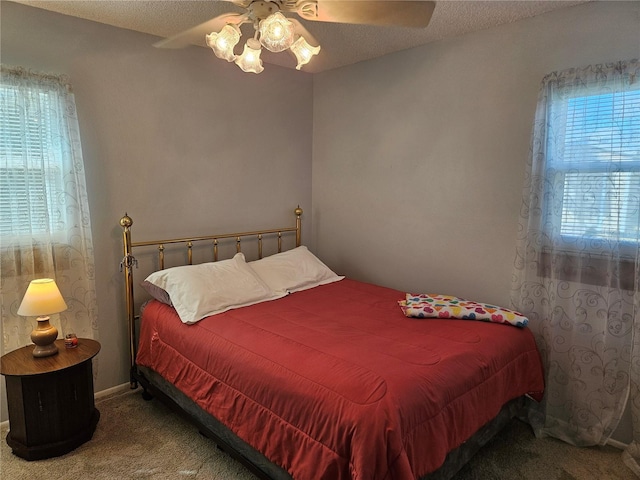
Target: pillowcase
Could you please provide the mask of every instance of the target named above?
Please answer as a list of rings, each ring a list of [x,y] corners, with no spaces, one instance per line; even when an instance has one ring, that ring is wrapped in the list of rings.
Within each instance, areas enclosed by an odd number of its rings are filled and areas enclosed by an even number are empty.
[[[232,259],[195,265],[175,267],[155,272],[148,276],[142,285],[153,297],[174,307],[183,322],[189,324],[194,323],[207,316],[218,314],[233,309],[285,296],[274,293],[254,272],[248,265],[243,254],[238,252]]]
[[[142,287],[155,299],[170,306],[173,306],[169,295],[164,289],[154,284],[147,280],[146,280],[141,283]]]
[[[342,280],[345,276],[338,276],[308,250],[307,246],[301,246],[290,250],[269,256],[262,259],[247,263],[258,275],[275,293],[282,294],[291,293]]]

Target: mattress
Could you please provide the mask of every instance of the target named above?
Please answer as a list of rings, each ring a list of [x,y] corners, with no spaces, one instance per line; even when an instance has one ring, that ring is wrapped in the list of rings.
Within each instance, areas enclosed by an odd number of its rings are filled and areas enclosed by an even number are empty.
[[[495,416],[506,402],[526,394],[540,399],[543,389],[542,365],[530,330],[478,321],[405,318],[397,302],[405,297],[403,292],[347,279],[277,299],[208,317],[193,325],[183,324],[172,307],[153,300],[143,309],[137,363],[158,373],[251,446],[298,479],[414,479],[435,471],[443,462],[448,452],[458,447]]]

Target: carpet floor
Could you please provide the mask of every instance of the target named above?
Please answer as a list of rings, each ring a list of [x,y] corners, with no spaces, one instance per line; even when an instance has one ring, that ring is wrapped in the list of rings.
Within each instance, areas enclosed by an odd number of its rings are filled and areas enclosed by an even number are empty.
[[[139,392],[129,392],[101,400],[97,404],[101,417],[93,438],[75,450],[61,457],[29,462],[13,455],[5,440],[7,428],[1,430],[2,439],[0,447],[0,478],[10,480],[45,478],[52,480],[101,479],[143,479],[252,480],[256,478],[236,461],[216,448],[212,441],[200,435],[196,428],[156,400],[145,402]],[[517,420],[513,421],[488,444],[456,475],[455,480],[637,480],[633,473],[623,465],[620,450],[608,446],[583,449],[575,448],[554,439],[535,439],[529,426]]]

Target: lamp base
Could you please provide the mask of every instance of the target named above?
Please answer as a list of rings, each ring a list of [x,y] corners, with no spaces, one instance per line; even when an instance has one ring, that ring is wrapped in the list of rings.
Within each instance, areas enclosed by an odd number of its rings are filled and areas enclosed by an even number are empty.
[[[51,356],[57,354],[59,350],[53,342],[52,344],[45,346],[38,346],[37,344],[32,353],[34,357],[39,357],[37,358]]]
[[[31,332],[31,340],[36,345],[32,353],[34,357],[45,357],[57,354],[58,353],[58,349],[54,342],[58,335],[57,329],[49,323],[49,316],[45,317],[38,317],[37,320],[38,323],[36,328]]]

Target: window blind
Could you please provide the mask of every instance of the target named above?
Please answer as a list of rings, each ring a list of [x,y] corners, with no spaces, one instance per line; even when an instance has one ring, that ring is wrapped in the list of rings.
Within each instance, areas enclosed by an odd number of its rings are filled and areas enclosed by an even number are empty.
[[[7,85],[0,85],[0,103],[2,107],[2,114],[0,118],[0,213],[0,236],[52,233],[65,227],[55,222],[52,208],[53,202],[64,200],[62,177],[61,160],[55,153],[54,145],[57,139],[55,111],[51,108],[51,103],[56,100],[56,92],[38,89],[29,91],[31,98],[26,99],[19,90]]]
[[[631,91],[609,93],[564,99],[554,108],[552,131],[559,133],[556,149],[549,164],[556,182],[562,182],[562,206],[560,234],[564,236],[581,236],[618,241],[638,241],[640,229],[640,88]]]

